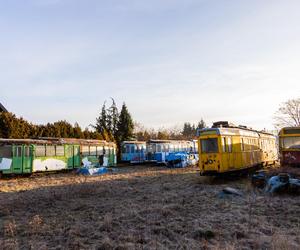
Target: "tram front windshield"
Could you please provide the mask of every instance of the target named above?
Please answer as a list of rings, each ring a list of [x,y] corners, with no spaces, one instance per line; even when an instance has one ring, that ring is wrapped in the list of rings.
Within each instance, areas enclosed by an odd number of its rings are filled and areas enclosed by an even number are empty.
[[[283,148],[288,149],[300,149],[300,137],[285,137],[287,138],[283,138],[283,145],[282,143]]]
[[[216,138],[210,138],[206,139],[203,139],[199,140],[201,141],[201,152],[204,153],[217,153],[218,151],[218,139]]]

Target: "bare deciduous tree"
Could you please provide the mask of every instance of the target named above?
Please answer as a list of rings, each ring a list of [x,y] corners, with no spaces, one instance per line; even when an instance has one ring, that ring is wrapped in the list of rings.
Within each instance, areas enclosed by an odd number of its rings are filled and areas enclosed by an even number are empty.
[[[274,117],[275,123],[274,125],[278,128],[281,128],[287,126],[292,127],[296,126],[300,126],[300,98],[296,98],[298,99],[291,99],[287,101],[282,103],[279,108]]]

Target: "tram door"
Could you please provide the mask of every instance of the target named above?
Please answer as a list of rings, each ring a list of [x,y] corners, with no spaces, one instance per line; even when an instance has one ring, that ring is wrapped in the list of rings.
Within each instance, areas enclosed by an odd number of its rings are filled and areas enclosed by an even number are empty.
[[[231,137],[222,137],[222,165],[224,169],[229,170],[233,169],[234,167],[232,151],[232,141]]]
[[[13,148],[13,159],[12,163],[13,169],[13,173],[22,173],[22,164],[23,160],[22,153],[23,149],[21,148],[24,146],[20,145],[14,145]]]
[[[74,168],[76,168],[80,167],[81,163],[80,158],[80,146],[78,145],[74,145],[73,148],[73,161],[74,165],[73,163]]]
[[[31,173],[32,171],[32,147],[28,145],[24,145],[23,147],[23,151],[22,166],[23,173]]]
[[[68,145],[67,144],[66,149],[68,160],[68,168],[75,168],[80,167],[80,146],[78,145]]]

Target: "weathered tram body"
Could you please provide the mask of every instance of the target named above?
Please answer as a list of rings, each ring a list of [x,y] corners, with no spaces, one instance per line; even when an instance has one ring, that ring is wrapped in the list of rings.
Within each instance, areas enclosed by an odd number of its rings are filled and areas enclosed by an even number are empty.
[[[245,126],[235,126],[226,122],[222,123],[218,122],[211,128],[199,130],[199,166],[202,175],[215,175],[245,170],[255,167],[261,167],[265,165],[275,164],[277,158],[276,137],[273,135],[265,132],[261,132],[246,128]]]
[[[94,140],[69,139],[45,138],[36,140],[28,139],[0,139],[0,174],[30,174],[36,172],[55,171],[72,169],[99,165],[102,166],[112,166],[116,165],[116,148],[115,144],[104,141]]]
[[[142,141],[125,141],[121,143],[121,161],[124,162],[128,162],[133,164],[140,163],[144,163],[146,160],[146,142]]]
[[[282,166],[300,166],[300,127],[285,127],[280,130],[279,135],[279,143],[280,161]]]

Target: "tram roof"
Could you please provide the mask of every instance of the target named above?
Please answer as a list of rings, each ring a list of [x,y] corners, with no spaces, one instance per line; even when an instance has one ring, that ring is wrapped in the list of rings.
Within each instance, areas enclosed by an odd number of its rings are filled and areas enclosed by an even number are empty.
[[[121,143],[126,144],[146,144],[146,141],[124,141]]]
[[[149,142],[147,143],[173,143],[188,142],[192,142],[188,140],[163,140],[155,139],[151,139],[147,141]]]
[[[10,139],[0,138],[0,143],[3,144],[52,144],[52,142],[50,141],[38,139]]]
[[[0,143],[5,144],[50,144],[48,145],[55,144],[71,144],[90,145],[116,145],[112,142],[107,142],[104,140],[85,139],[67,138],[59,138],[41,137],[43,138],[33,139],[10,139],[0,138]]]
[[[64,138],[46,137],[42,137],[38,139],[40,139],[50,141],[54,143],[60,143],[64,144],[68,143],[84,145],[92,145],[105,144],[109,145],[111,144],[115,144],[112,142],[108,142],[104,140],[88,139],[69,138]]]
[[[203,134],[203,133],[208,135],[214,133],[209,133],[211,132],[215,132],[216,135],[243,135],[247,136],[256,135],[261,135],[274,136],[273,134],[263,131],[254,130],[249,128],[241,127],[220,127],[218,128],[206,128],[202,129],[199,131],[199,135]]]

